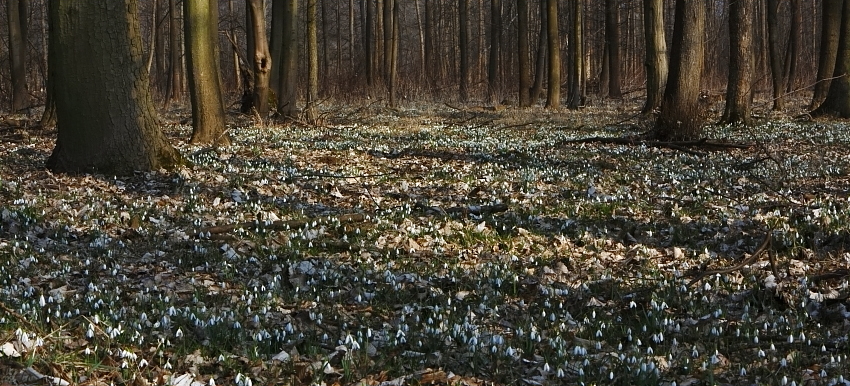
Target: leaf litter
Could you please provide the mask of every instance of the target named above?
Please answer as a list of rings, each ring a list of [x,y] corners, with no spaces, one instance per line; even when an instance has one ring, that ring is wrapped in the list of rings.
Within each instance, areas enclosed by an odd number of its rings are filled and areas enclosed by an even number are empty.
[[[736,384],[842,384],[847,370],[850,192],[847,130],[839,123],[767,122],[753,129],[709,126],[707,136],[752,146],[697,154],[666,148],[615,143],[569,143],[587,138],[636,135],[635,127],[600,124],[607,110],[536,114],[517,112],[491,113],[433,109],[384,110],[373,107],[368,116],[353,122],[354,111],[323,127],[245,125],[231,128],[234,146],[217,149],[196,148],[175,140],[194,165],[178,171],[141,173],[127,178],[55,175],[42,168],[53,142],[34,136],[3,144],[0,166],[0,300],[0,357],[8,375],[82,384],[348,384],[371,385],[438,384],[693,384],[700,381]],[[189,127],[174,125],[166,129],[173,138],[187,138]]]

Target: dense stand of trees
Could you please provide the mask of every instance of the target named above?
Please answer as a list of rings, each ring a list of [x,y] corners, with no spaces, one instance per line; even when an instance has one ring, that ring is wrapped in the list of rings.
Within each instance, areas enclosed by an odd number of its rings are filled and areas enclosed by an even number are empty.
[[[148,134],[153,106],[184,105],[192,106],[193,143],[226,143],[224,110],[242,100],[242,111],[263,119],[274,117],[314,120],[323,100],[350,102],[358,98],[383,100],[390,107],[412,100],[458,100],[464,102],[559,108],[580,109],[592,100],[645,97],[643,114],[659,114],[656,137],[667,139],[699,138],[703,117],[700,95],[725,95],[724,123],[750,124],[755,95],[764,96],[773,110],[785,110],[790,96],[811,95],[809,106],[816,113],[850,117],[850,9],[849,0],[616,0],[594,1],[572,0],[259,0],[206,2],[195,0],[92,0],[90,6],[74,0],[6,0],[0,22],[4,29],[0,58],[8,64],[0,67],[0,110],[33,115],[33,108],[45,107],[41,122],[48,126],[58,117],[60,139],[52,163],[70,171],[99,167],[88,152],[89,162],[74,163],[66,130],[78,130],[84,117],[69,112],[69,88],[86,86],[91,94],[109,95],[115,87],[133,89],[97,106],[141,123],[129,129]],[[78,76],[67,48],[53,49],[63,12],[89,12],[117,6],[130,10],[117,15],[128,22],[106,35],[96,35],[109,42],[76,47],[89,63],[122,62],[122,71],[137,70],[136,80],[118,79],[108,66],[91,66],[98,81],[83,86],[63,77]],[[87,24],[73,26],[74,30],[105,29],[104,14],[86,15]],[[132,52],[111,47],[124,35]],[[155,167],[163,162],[132,162],[131,168]],[[139,59],[139,67],[127,66],[126,58]]]

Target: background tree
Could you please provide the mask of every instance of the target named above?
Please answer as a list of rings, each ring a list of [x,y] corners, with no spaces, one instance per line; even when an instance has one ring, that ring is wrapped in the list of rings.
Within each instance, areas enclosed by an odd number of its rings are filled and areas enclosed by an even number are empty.
[[[220,144],[224,145],[229,144],[229,140],[225,133],[225,120],[223,96],[221,90],[219,65],[217,45],[218,39],[217,4],[212,4],[206,0],[183,0],[183,8],[185,17],[184,26],[185,48],[188,71],[189,89],[192,108],[192,118],[193,130],[190,143]]]
[[[398,50],[398,21],[395,14],[399,11],[395,0],[383,0],[383,13],[384,57],[383,57],[385,81],[388,89],[389,99],[389,106],[396,107],[397,66],[398,60],[397,56]]]
[[[753,97],[752,85],[755,68],[753,45],[753,22],[756,0],[735,0],[729,2],[730,16],[729,20],[730,38],[730,47],[729,78],[727,87],[725,108],[721,123],[740,123],[746,125],[751,124],[751,105]]]
[[[539,20],[540,28],[538,36],[538,46],[535,59],[534,81],[530,92],[530,96],[533,103],[537,101],[541,97],[543,88],[543,82],[547,68],[546,53],[548,49],[548,43],[546,37],[548,33],[548,26],[547,19],[548,9],[546,0],[539,0]]]
[[[490,41],[487,78],[488,80],[488,93],[490,101],[495,105],[499,103],[499,96],[497,91],[499,87],[500,77],[499,78],[500,68],[500,50],[502,38],[502,31],[501,0],[491,0],[491,24]]]
[[[298,49],[297,33],[298,27],[298,0],[282,0],[285,2],[283,11],[280,22],[283,26],[282,46],[281,57],[277,71],[279,71],[279,80],[278,91],[279,89],[277,112],[284,117],[294,117],[297,113]]]
[[[516,0],[518,17],[517,22],[518,63],[519,83],[518,99],[520,107],[526,107],[531,105],[530,96],[531,75],[529,65],[529,48],[528,35],[529,25],[528,4],[527,0]]]
[[[701,113],[699,107],[700,81],[702,76],[704,61],[704,33],[706,0],[676,0],[676,5],[671,58],[671,65],[669,77],[661,108],[661,113],[658,120],[655,135],[662,140],[685,140],[697,138],[701,135],[702,130]]]
[[[815,85],[812,100],[809,106],[809,110],[813,110],[820,106],[828,94],[832,76],[835,68],[837,50],[839,41],[839,34],[841,29],[842,9],[844,0],[822,0],[822,20],[819,55],[817,73],[817,82]]]
[[[252,103],[258,114],[262,117],[267,117],[269,110],[269,90],[270,72],[273,65],[266,36],[264,0],[248,0],[246,3],[250,24],[249,22],[250,31],[248,32],[253,38],[253,52],[249,52],[249,57],[252,61],[252,66],[254,82]]]
[[[547,17],[548,67],[548,82],[546,108],[558,108],[560,105],[560,66],[561,62],[560,53],[560,40],[558,26],[558,0],[545,0],[547,4]]]
[[[841,27],[834,71],[832,80],[826,97],[822,104],[813,112],[813,115],[827,115],[845,118],[850,118],[850,1],[845,0],[842,7],[841,18]]]
[[[29,107],[29,94],[27,88],[27,70],[26,65],[27,51],[27,0],[7,0],[7,14],[9,41],[9,53],[10,71],[12,87],[12,110],[16,112],[23,110]]]
[[[307,101],[305,110],[308,120],[312,122],[316,119],[316,104],[318,101],[318,78],[319,68],[317,30],[316,11],[317,13],[317,0],[307,0],[306,15],[307,51],[308,61],[307,66],[308,74]]]
[[[784,96],[785,74],[783,67],[784,61],[783,48],[781,48],[779,18],[779,1],[767,0],[767,19],[769,46],[769,52],[770,64],[773,87],[773,110],[778,111],[784,109]]]
[[[645,63],[647,82],[647,90],[646,101],[642,110],[642,114],[648,114],[660,108],[667,81],[668,71],[667,49],[664,30],[664,11],[663,0],[643,0],[644,14],[644,32],[646,44],[645,53]]]
[[[583,50],[584,46],[583,26],[584,0],[573,0],[572,3],[574,8],[572,13],[573,19],[571,20],[572,32],[572,40],[569,45],[570,66],[569,79],[569,87],[568,108],[573,109],[577,109],[583,105],[585,96],[584,93],[584,61],[585,55]]]
[[[461,101],[467,101],[469,94],[469,78],[470,74],[469,57],[469,23],[468,19],[469,9],[469,0],[459,0],[459,24],[458,45],[460,57],[459,80],[459,92]]]
[[[181,21],[179,12],[180,8],[177,5],[177,0],[169,0],[169,37],[170,41],[169,45],[170,49],[169,63],[168,86],[165,101],[170,102],[178,101],[182,98],[183,92],[183,66],[181,49],[183,46],[181,36]]]
[[[58,135],[55,147],[47,163],[48,168],[58,172],[99,172],[113,174],[129,174],[136,170],[152,170],[171,167],[181,162],[181,158],[159,129],[149,89],[149,81],[141,51],[141,41],[136,0],[51,0],[49,4],[50,31],[49,46],[49,62],[58,118]]]
[[[620,47],[620,38],[619,1],[615,0],[605,0],[605,42],[608,54],[607,58],[608,64],[607,68],[608,70],[607,85],[603,84],[603,87],[607,86],[608,96],[617,99],[622,98],[620,64],[621,64]]]

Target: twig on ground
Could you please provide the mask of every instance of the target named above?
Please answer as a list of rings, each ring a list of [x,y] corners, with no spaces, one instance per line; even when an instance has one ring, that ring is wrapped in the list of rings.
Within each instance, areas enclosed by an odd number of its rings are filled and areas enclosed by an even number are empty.
[[[770,249],[772,242],[772,232],[768,232],[764,240],[761,244],[750,256],[740,263],[734,266],[715,270],[708,270],[700,272],[687,284],[687,288],[698,282],[705,277],[713,275],[733,272],[752,264],[756,261],[761,254],[767,251],[771,261],[771,265],[775,272],[775,266],[773,263],[773,258]],[[780,276],[775,275],[778,281],[779,277]]]

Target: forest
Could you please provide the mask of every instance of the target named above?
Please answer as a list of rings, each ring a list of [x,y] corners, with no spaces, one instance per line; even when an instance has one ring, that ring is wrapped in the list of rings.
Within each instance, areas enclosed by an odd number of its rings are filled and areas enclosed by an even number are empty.
[[[255,385],[662,385],[850,385],[850,0],[0,0],[0,205],[0,385]]]

